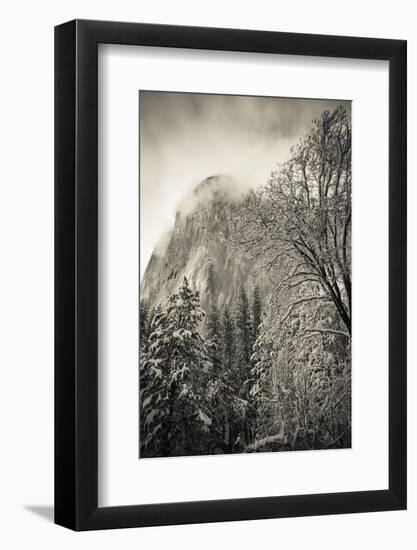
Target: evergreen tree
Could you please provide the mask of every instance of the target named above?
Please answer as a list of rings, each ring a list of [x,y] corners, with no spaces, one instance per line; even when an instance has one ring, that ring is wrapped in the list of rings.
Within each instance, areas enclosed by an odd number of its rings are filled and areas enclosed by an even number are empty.
[[[249,365],[252,349],[252,329],[250,316],[249,305],[246,292],[245,292],[244,288],[241,288],[236,314],[237,344],[238,358],[243,363],[242,367]]]
[[[224,324],[224,333],[225,383],[227,387],[227,408],[229,452],[241,452],[251,438],[249,405],[248,396],[248,388],[245,383],[249,376],[251,348],[251,326],[249,305],[245,291],[242,289],[239,296],[239,300],[235,310],[234,320],[230,315],[228,310],[225,311]]]
[[[214,376],[219,376],[222,368],[222,354],[223,350],[222,345],[222,324],[217,304],[213,302],[211,308],[210,312],[207,318],[207,348],[209,357],[213,367]]]
[[[255,426],[254,435],[257,440],[270,434],[267,430],[271,429],[273,417],[273,406],[274,400],[272,378],[272,371],[273,365],[272,361],[273,353],[273,348],[267,334],[266,328],[262,323],[259,327],[259,334],[257,339],[253,346],[254,352],[252,356],[252,364],[249,395],[251,400],[252,408],[255,412]]]
[[[223,321],[223,365],[224,369],[228,371],[232,371],[234,367],[235,353],[236,347],[235,342],[234,325],[233,320],[231,316],[229,308],[226,307],[224,310]]]
[[[226,372],[224,368],[223,329],[223,324],[221,316],[214,300],[207,320],[207,333],[208,339],[206,343],[209,358],[212,365],[212,375],[208,385],[207,396],[209,402],[209,406],[212,411],[211,441],[210,452],[214,454],[225,452],[225,427],[227,423],[229,394],[228,390]]]
[[[153,307],[153,308],[148,311],[148,331],[150,331],[150,326],[151,328],[152,321],[155,317],[161,313],[162,313],[162,308],[158,303],[158,305]]]
[[[259,334],[259,329],[261,324],[262,312],[262,305],[261,298],[258,285],[256,285],[254,289],[253,301],[252,314],[252,323],[253,331],[252,338],[253,346]]]
[[[150,313],[146,302],[140,302],[139,317],[139,331],[140,349],[142,353],[146,348],[150,330],[150,324],[152,320],[150,317]]]
[[[248,299],[243,287],[240,292],[236,315],[236,333],[237,349],[236,353],[238,366],[236,374],[237,382],[236,390],[240,400],[239,422],[240,430],[239,436],[240,446],[238,450],[242,450],[252,442],[254,435],[254,427],[256,416],[256,410],[253,405],[250,395],[251,381],[251,361],[254,339],[253,340],[254,331]]]
[[[166,324],[166,314],[160,313],[153,317],[150,326],[150,335],[145,353],[141,347],[139,388],[140,392],[140,444],[141,456],[158,456],[162,451],[162,443],[165,425],[169,412],[168,404],[165,399],[166,393],[167,362],[166,351],[162,347],[162,338]]]
[[[211,365],[208,358],[205,343],[199,331],[205,313],[200,307],[199,294],[191,289],[185,276],[183,282],[177,293],[169,298],[165,310],[155,316],[152,322],[152,331],[149,337],[148,349],[143,358],[141,373],[141,425],[142,429],[141,452],[142,456],[174,456],[206,453],[212,420],[209,414],[206,390],[211,373]]]
[[[236,343],[235,326],[233,318],[228,307],[225,307],[223,314],[222,335],[223,352],[222,387],[222,401],[224,410],[224,414],[222,434],[222,443],[224,448],[224,452],[233,452],[234,448],[234,444],[239,432],[239,423],[236,405],[240,384],[240,380],[237,375],[236,350]]]

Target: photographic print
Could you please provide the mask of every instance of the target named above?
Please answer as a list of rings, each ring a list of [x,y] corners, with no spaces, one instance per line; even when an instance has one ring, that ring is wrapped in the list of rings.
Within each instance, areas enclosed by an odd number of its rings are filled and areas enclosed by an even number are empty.
[[[225,95],[155,91],[139,91],[140,282],[139,341],[139,458],[351,448],[351,101]]]

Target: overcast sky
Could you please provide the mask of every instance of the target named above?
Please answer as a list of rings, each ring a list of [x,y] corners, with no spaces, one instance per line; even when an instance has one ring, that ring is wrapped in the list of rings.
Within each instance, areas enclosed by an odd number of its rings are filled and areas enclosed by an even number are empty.
[[[223,174],[231,176],[246,186],[256,187],[266,182],[276,163],[286,160],[291,146],[311,128],[312,121],[325,109],[332,110],[341,102],[350,110],[350,102],[240,96],[233,96],[140,91],[140,185],[141,207],[141,278],[155,246],[164,233],[173,225],[178,204],[190,194],[194,186],[210,175]]]

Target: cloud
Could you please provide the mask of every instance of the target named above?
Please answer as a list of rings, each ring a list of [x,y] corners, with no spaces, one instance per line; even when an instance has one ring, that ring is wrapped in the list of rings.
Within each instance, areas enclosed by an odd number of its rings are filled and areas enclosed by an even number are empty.
[[[193,212],[197,206],[208,203],[217,199],[225,198],[230,202],[238,202],[242,200],[251,188],[247,182],[243,182],[224,174],[219,174],[210,176],[202,181],[193,190],[193,192],[188,194],[183,201],[178,204],[176,212],[182,216],[186,216]]]

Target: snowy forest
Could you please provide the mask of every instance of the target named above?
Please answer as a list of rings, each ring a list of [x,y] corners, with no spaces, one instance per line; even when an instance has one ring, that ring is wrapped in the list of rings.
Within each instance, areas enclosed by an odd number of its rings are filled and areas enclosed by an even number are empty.
[[[176,220],[177,227],[163,256],[153,257],[147,277],[159,278],[157,289],[171,288],[168,296],[160,303],[149,294],[141,298],[139,315],[140,329],[139,399],[140,458],[158,457],[347,448],[351,447],[351,116],[341,104],[332,111],[324,110],[311,124],[311,128],[292,148],[287,160],[277,165],[264,185],[252,189],[230,207],[219,193],[205,209],[204,227],[192,233],[200,238],[184,241],[197,216],[188,212]],[[191,241],[198,249],[199,267],[207,276],[197,276],[190,267]],[[235,269],[234,282],[225,289],[225,274]],[[223,205],[214,222],[208,221],[217,203]],[[214,244],[201,245],[203,238],[217,243],[216,253],[206,251]],[[210,222],[217,232],[206,236]],[[167,277],[163,278],[162,267],[167,265]],[[199,210],[198,224],[203,219]]]

